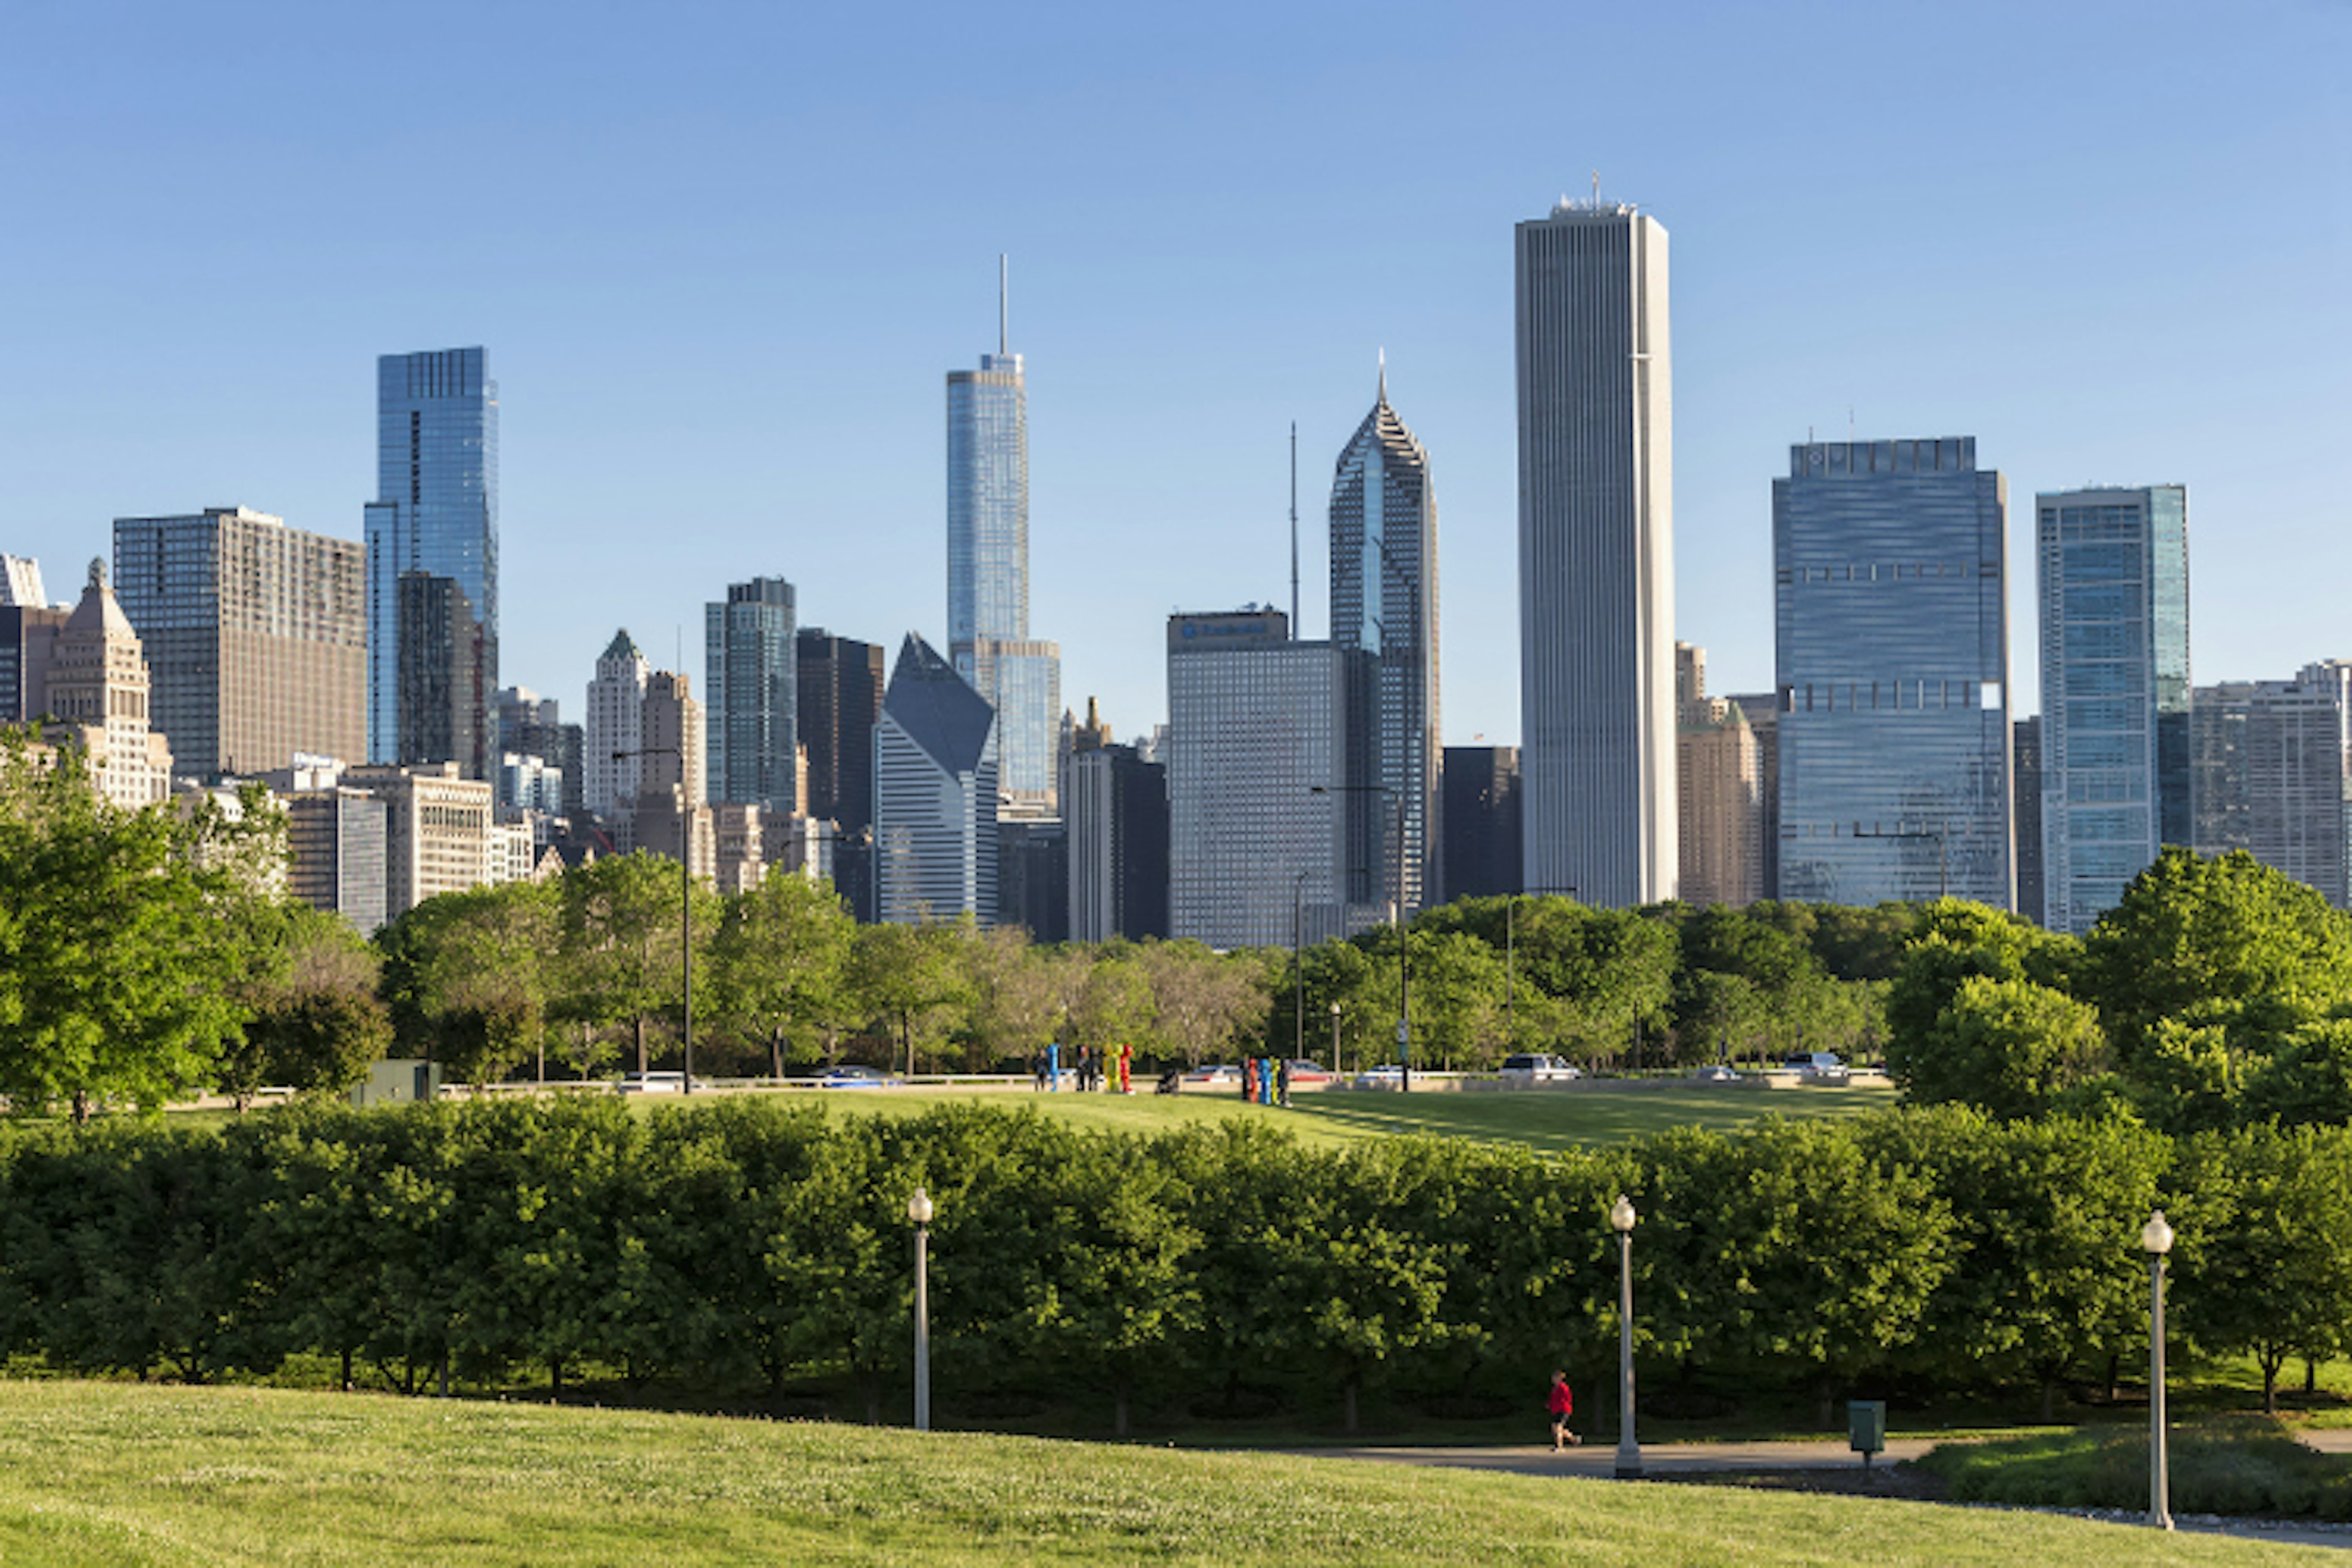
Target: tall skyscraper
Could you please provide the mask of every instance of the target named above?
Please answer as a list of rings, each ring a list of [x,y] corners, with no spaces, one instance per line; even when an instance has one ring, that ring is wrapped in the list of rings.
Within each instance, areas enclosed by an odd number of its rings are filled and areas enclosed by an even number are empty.
[[[910,632],[902,645],[875,733],[876,877],[879,921],[903,924],[953,921],[968,911],[983,926],[993,924],[998,906],[998,782],[995,716],[982,698],[919,636]]]
[[[624,627],[599,658],[586,694],[583,800],[586,810],[612,823],[623,822],[635,806],[643,773],[643,759],[635,754],[641,747],[644,702],[650,673],[649,663]]]
[[[2198,851],[2210,855],[2243,848],[2255,858],[2318,890],[2339,909],[2352,908],[2352,661],[2326,660],[2305,666],[2293,680],[2231,682],[2196,689],[2191,704]]]
[[[502,757],[534,758],[560,777],[560,799],[555,810],[565,817],[577,816],[583,809],[584,731],[582,725],[561,721],[559,701],[521,687],[508,687],[499,692],[499,742]],[[499,805],[520,809],[526,803],[505,794],[502,782]],[[501,781],[510,771],[502,761]]]
[[[485,350],[477,347],[383,356],[378,361],[378,498],[365,507],[368,610],[368,750],[372,760],[409,764],[455,760],[468,777],[488,781],[494,773],[498,678],[498,388],[488,376]],[[419,706],[446,704],[448,714],[418,711]]]
[[[2047,882],[2044,865],[2042,728],[2040,716],[2017,719],[2012,725],[2012,784],[2016,827],[2015,833],[2017,913],[2037,925],[2048,924]]]
[[[25,723],[41,716],[47,691],[47,671],[57,633],[63,627],[71,613],[65,608],[0,604],[0,723]]]
[[[979,371],[951,371],[947,376],[949,655],[955,669],[996,712],[1002,782],[1009,808],[1023,815],[1051,816],[1055,808],[1056,729],[1061,713],[1058,645],[1031,637],[1029,612],[1029,485],[1025,384],[1022,357],[1009,353],[1009,317],[1001,281],[999,352],[982,355]]]
[[[287,528],[279,518],[237,507],[171,517],[117,519],[114,523],[114,585],[125,613],[140,631],[152,675],[152,721],[171,738],[178,768],[201,778],[225,773],[256,774],[289,766],[297,752],[362,761],[365,747],[365,558],[360,542]]]
[[[1950,895],[2011,910],[2014,899],[2003,481],[1999,472],[1978,469],[1973,437],[1801,445],[1791,448],[1790,476],[1774,481],[1780,859],[1778,897],[1857,905]]]
[[[0,607],[48,608],[37,560],[0,553]]]
[[[712,795],[722,803],[760,805],[770,813],[792,814],[796,804],[798,693],[795,593],[792,584],[779,577],[760,577],[729,586],[727,601],[706,605],[706,697],[709,708],[709,770]]]
[[[1395,889],[1378,875],[1394,858],[1365,857],[1351,841],[1351,795],[1329,787],[1349,784],[1349,694],[1361,691],[1362,654],[1290,639],[1287,617],[1276,609],[1171,616],[1168,628],[1171,934],[1220,948],[1289,946],[1295,935],[1308,944],[1384,920]]]
[[[1672,463],[1667,233],[1654,217],[1596,199],[1591,205],[1562,201],[1549,216],[1517,225],[1516,257],[1524,888],[1573,889],[1587,904],[1624,908],[1676,895],[1678,825],[1673,676]]]
[[[1376,879],[1400,888],[1407,912],[1433,902],[1442,882],[1443,837],[1438,828],[1443,754],[1440,711],[1437,520],[1426,452],[1389,405],[1382,365],[1377,401],[1339,458],[1329,507],[1332,637],[1335,647],[1365,656],[1360,666],[1367,685],[1355,775],[1382,792],[1350,800],[1361,829],[1353,836],[1372,866],[1384,868],[1402,842],[1402,865]],[[1388,811],[1402,814],[1401,835],[1386,818]]]
[[[2193,845],[2189,721],[2189,561],[2185,489],[2168,486],[2046,493],[2037,496],[2042,770],[2042,853],[2047,922],[2053,931],[2085,932],[2165,845]]]
[[[886,689],[885,651],[878,646],[834,636],[819,628],[803,628],[797,637],[798,731],[808,762],[808,815],[835,824],[838,832],[831,840],[832,871],[837,889],[857,920],[876,920],[872,872],[874,804],[874,736]]]

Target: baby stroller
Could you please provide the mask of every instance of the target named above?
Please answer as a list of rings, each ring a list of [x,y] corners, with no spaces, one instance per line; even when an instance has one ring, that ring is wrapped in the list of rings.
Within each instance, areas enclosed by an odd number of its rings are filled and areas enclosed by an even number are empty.
[[[1160,1094],[1175,1094],[1181,1091],[1182,1073],[1180,1068],[1171,1068],[1159,1077],[1154,1093]]]

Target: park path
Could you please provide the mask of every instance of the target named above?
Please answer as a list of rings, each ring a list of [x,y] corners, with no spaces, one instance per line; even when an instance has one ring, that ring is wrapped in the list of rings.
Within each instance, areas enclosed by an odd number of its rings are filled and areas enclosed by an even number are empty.
[[[1547,1445],[1460,1447],[1353,1447],[1295,1450],[1313,1458],[1601,1479],[1614,1477],[1614,1443],[1603,1437],[1556,1453]],[[1843,1441],[1822,1440],[1643,1445],[1641,1456],[1645,1475],[1741,1470],[1858,1468],[1860,1458]],[[2179,1531],[2338,1550],[2352,1550],[2352,1532],[2343,1529],[2198,1516],[2177,1516]],[[1895,1437],[1873,1462],[1878,1466],[1919,1458],[1937,1445],[1934,1439]],[[2300,1433],[2305,1441],[2326,1453],[2352,1453],[2352,1428]],[[2089,1516],[2123,1528],[2144,1528],[2137,1515],[2099,1513]]]

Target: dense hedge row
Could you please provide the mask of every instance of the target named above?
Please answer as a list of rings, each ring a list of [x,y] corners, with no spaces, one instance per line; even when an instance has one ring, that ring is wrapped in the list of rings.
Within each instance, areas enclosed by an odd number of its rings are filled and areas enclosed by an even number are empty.
[[[1994,1123],[1958,1108],[1767,1126],[1740,1137],[1682,1131],[1622,1149],[1552,1157],[1468,1142],[1394,1141],[1330,1153],[1246,1123],[1136,1141],[1077,1133],[1029,1114],[975,1110],[828,1121],[816,1107],[729,1099],[635,1119],[613,1100],[492,1102],[373,1112],[287,1110],[205,1131],[141,1123],[0,1130],[0,1352],[38,1353],[61,1367],[204,1379],[308,1352],[340,1359],[346,1377],[415,1392],[441,1375],[659,1378],[748,1394],[803,1376],[856,1373],[869,1394],[898,1385],[910,1342],[910,1190],[934,1194],[932,1324],[942,1394],[1092,1394],[1126,1415],[1130,1399],[1219,1389],[1244,1401],[1270,1387],[1353,1412],[1361,1388],[1538,1390],[1556,1363],[1601,1385],[1614,1364],[1616,1244],[1603,1216],[1620,1189],[1636,1202],[1637,1329],[1649,1386],[1775,1387],[1829,1396],[1918,1386],[2048,1385],[2142,1352],[2147,1274],[2135,1237],[2151,1205],[2165,1201],[2182,1232],[2175,1310],[2210,1345],[2284,1355],[2329,1351],[2352,1314],[2352,1270],[2313,1272],[2305,1255],[2352,1258],[2345,1190],[2352,1152],[2343,1133],[2252,1131],[2178,1145],[2125,1122]]]

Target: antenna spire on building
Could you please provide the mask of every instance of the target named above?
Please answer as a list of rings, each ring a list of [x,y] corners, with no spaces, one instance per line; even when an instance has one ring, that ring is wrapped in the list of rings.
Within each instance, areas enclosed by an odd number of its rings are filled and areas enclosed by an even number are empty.
[[[1378,402],[1383,405],[1387,402],[1385,385],[1385,352],[1383,346],[1379,352],[1379,370]]]
[[[1000,253],[1000,356],[1009,355],[1009,266],[1007,255]]]
[[[1300,589],[1297,488],[1297,434],[1295,419],[1290,426],[1290,506],[1289,510],[1291,562],[1291,608],[1290,633],[1292,641],[1300,640],[1299,599]]]
[[[1600,187],[1600,174],[1596,168],[1591,173],[1591,199],[1593,207],[1597,210],[1600,205],[1599,191]]]

